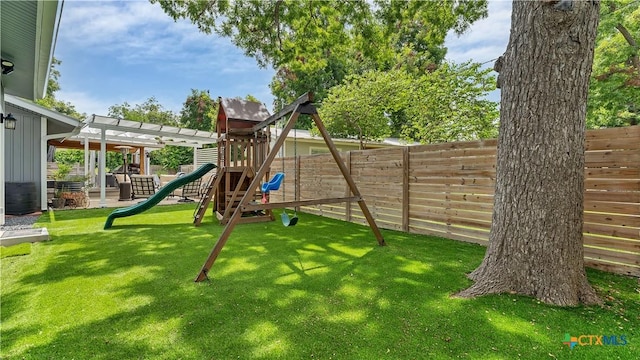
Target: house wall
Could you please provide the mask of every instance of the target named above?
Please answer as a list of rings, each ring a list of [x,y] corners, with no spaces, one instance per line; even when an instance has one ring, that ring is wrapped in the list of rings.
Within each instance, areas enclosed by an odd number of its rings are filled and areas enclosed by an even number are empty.
[[[39,116],[12,106],[6,102],[6,113],[11,113],[17,120],[17,125],[15,130],[5,130],[5,182],[33,182],[36,186],[36,194],[38,203],[40,203],[41,174],[40,159],[41,146],[40,142],[41,136],[41,120]]]
[[[290,133],[284,144],[284,156],[287,157],[294,156],[294,154],[301,155],[309,155],[329,153],[329,149],[322,138],[312,140],[306,139],[294,139],[292,134]],[[355,142],[345,142],[338,140],[334,140],[334,144],[339,152],[344,152],[356,150],[359,150],[359,143]],[[366,144],[370,148],[390,147],[390,145]],[[272,139],[271,147],[275,141]],[[278,156],[281,154],[278,151]]]

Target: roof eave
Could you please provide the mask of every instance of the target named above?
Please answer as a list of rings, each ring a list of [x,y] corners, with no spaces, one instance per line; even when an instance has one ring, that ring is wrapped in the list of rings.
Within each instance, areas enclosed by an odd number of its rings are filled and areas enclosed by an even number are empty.
[[[34,72],[34,91],[33,98],[38,99],[43,98],[46,94],[47,85],[49,77],[50,67],[55,49],[60,20],[62,13],[63,1],[38,1],[38,8],[36,26],[36,40],[34,52],[36,61]]]

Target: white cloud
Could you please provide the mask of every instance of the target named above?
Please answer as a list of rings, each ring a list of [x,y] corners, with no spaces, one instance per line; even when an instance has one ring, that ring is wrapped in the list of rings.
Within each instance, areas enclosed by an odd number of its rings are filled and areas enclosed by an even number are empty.
[[[84,113],[88,116],[93,114],[102,115],[107,115],[107,111],[109,107],[119,102],[114,99],[103,98],[97,99],[88,93],[84,92],[59,90],[56,94],[56,98],[73,104],[78,112]]]
[[[227,39],[201,33],[195,26],[183,19],[176,22],[163,12],[157,4],[153,5],[142,1],[121,2],[109,1],[90,2],[74,3],[63,12],[63,25],[60,37],[72,46],[111,56],[124,65],[143,65],[156,66],[160,69],[175,69],[187,73],[192,69],[202,66],[213,66],[229,72],[238,71],[255,66],[255,61],[248,58],[240,59],[241,52]]]
[[[489,1],[488,12],[488,17],[474,23],[466,33],[460,36],[450,33],[446,39],[446,45],[448,48],[447,59],[457,62],[461,62],[472,60],[475,62],[485,62],[496,58],[505,52],[510,33],[511,1]]]

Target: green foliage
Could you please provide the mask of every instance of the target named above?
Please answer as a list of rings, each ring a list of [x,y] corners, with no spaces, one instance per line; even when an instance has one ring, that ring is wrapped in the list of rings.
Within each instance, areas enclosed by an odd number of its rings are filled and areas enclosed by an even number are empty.
[[[486,95],[495,89],[495,78],[490,75],[491,69],[481,69],[480,64],[468,63],[454,64],[445,63],[436,70],[421,77],[416,91],[412,93],[412,97],[406,111],[408,122],[402,126],[402,133],[406,138],[425,143],[471,140],[496,137],[498,130],[497,126],[499,117],[497,103],[485,99]]]
[[[413,83],[414,79],[403,70],[394,70],[389,72],[371,71],[367,72],[360,76],[349,76],[343,84],[332,88],[320,108],[319,113],[329,133],[333,136],[346,138],[354,137],[360,140],[361,148],[365,148],[366,141],[380,140],[391,135],[390,116],[406,109],[409,105],[409,98],[414,90]]]
[[[329,131],[333,136],[358,138],[364,146],[365,141],[378,140],[388,136],[401,134],[407,139],[425,143],[497,137],[497,125],[498,115],[497,104],[485,99],[486,95],[495,88],[495,79],[490,75],[491,69],[481,70],[480,65],[468,62],[463,64],[454,64],[444,63],[435,71],[418,76],[413,75],[402,69],[385,72],[376,71],[368,72],[360,76],[352,76],[347,78],[344,84],[332,88],[320,109],[320,114]]]
[[[56,149],[54,157],[54,161],[59,164],[59,169],[61,164],[73,165],[77,163],[84,164],[84,151],[76,149]]]
[[[121,118],[134,121],[174,126],[180,126],[179,118],[170,110],[166,110],[153,96],[142,104],[138,104],[133,106],[126,102],[120,105],[114,105],[109,108],[109,116]],[[151,165],[161,165],[165,169],[175,170],[182,164],[191,164],[193,161],[193,149],[184,147],[174,146],[167,146],[160,150],[151,152],[150,161]],[[193,103],[194,114],[188,114],[184,107],[181,119],[187,122],[193,121],[192,125],[198,125],[197,118],[190,119],[190,115],[197,116],[198,106],[198,100]],[[192,89],[192,95],[199,94],[209,95],[204,92],[198,92]],[[185,105],[189,103],[191,96],[185,101]],[[121,155],[119,164],[122,164]],[[207,119],[209,115],[206,115]]]
[[[193,164],[193,148],[189,147],[175,146],[168,145],[161,149],[150,153],[151,158],[150,159],[151,164],[156,165],[161,165],[164,169],[176,171],[180,165],[189,164]]]
[[[197,1],[149,0],[160,5],[166,13],[175,19],[184,18],[191,20],[203,33],[214,33],[228,37],[249,56],[254,57],[261,67],[273,66],[277,72],[270,86],[276,98],[276,103],[289,103],[305,92],[312,91],[319,102],[326,96],[328,89],[341,83],[348,74],[361,74],[368,70],[388,70],[395,67],[402,67],[409,71],[421,74],[433,70],[445,56],[444,39],[450,30],[460,33],[475,21],[487,15],[487,0],[473,1],[379,1],[351,0],[329,1],[314,0],[302,1]]]
[[[144,213],[122,219],[122,230],[102,231],[105,218],[113,209],[51,211],[41,217],[39,224],[46,225],[54,241],[33,244],[30,256],[6,258],[0,261],[2,297],[0,358],[14,359],[414,359],[637,359],[640,308],[637,304],[638,279],[591,270],[586,272],[606,306],[566,308],[545,305],[531,298],[507,294],[470,300],[450,297],[471,282],[465,275],[482,261],[484,246],[439,238],[382,230],[389,247],[379,247],[368,227],[298,212],[300,220],[295,228],[283,228],[279,221],[238,225],[209,273],[210,281],[194,284],[193,280],[222,229],[209,213],[200,228],[191,224],[194,204],[155,207]],[[628,336],[625,346],[578,346],[572,350],[562,344],[565,333]]]
[[[57,149],[55,153],[54,160],[58,165],[58,168],[63,165],[67,165],[71,166],[77,164],[84,165],[84,151],[76,149]],[[121,153],[117,152],[107,152],[105,158],[107,172],[122,165],[122,157]]]
[[[589,92],[587,124],[587,128],[612,127],[640,124],[640,0],[608,0],[601,3],[601,14]]]
[[[149,97],[144,103],[133,106],[126,102],[122,104],[110,106],[108,116],[118,118],[134,121],[174,126],[178,126],[178,117],[170,110],[165,110],[163,106],[153,97]]]
[[[54,160],[58,165],[59,170],[61,166],[71,166],[77,164],[84,165],[84,151],[76,149],[56,149]],[[108,172],[122,165],[123,161],[121,152],[106,152],[105,160],[106,164],[105,163],[106,171]]]
[[[192,89],[190,94],[184,102],[180,117],[180,124],[182,127],[199,130],[210,131],[215,131],[215,126],[218,109],[218,103],[210,97],[209,91],[203,91]]]
[[[55,180],[62,180],[66,179],[72,168],[72,166],[68,164],[64,163],[58,163],[58,167],[56,171],[53,174],[54,181]]]

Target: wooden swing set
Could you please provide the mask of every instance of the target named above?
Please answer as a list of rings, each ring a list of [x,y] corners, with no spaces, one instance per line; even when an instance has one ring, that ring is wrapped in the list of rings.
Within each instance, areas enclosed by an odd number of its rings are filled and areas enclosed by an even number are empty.
[[[322,122],[313,103],[312,93],[306,93],[277,113],[255,124],[244,131],[251,139],[263,138],[266,129],[280,119],[290,114],[288,119],[272,149],[266,155],[257,172],[253,173],[248,166],[243,170],[233,191],[229,190],[232,206],[225,206],[221,222],[225,223],[225,227],[214,246],[195,280],[197,283],[208,278],[208,273],[237,224],[242,222],[243,213],[251,212],[262,213],[270,220],[274,220],[271,210],[278,208],[285,208],[356,201],[357,202],[380,246],[386,245],[383,237],[356,185],[338,151]],[[274,203],[269,202],[263,203],[255,201],[256,193],[265,177],[268,179],[268,174],[272,163],[277,153],[281,149],[288,134],[302,114],[310,116],[321,134],[335,162],[338,166],[353,196],[348,197],[300,200]],[[208,193],[212,193],[223,182],[223,177],[220,173],[210,181]],[[257,161],[261,156],[254,156],[252,160]],[[194,222],[202,218],[202,213]],[[235,199],[242,193],[240,200]],[[205,204],[201,201],[201,207]]]

